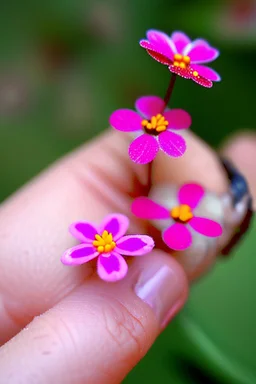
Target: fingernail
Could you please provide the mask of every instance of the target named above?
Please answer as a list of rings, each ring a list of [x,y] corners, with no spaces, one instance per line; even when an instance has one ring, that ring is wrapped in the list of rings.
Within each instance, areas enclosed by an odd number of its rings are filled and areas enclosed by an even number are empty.
[[[186,296],[184,278],[180,271],[177,267],[172,269],[170,266],[157,263],[155,264],[151,264],[147,269],[143,270],[135,286],[135,291],[136,295],[151,307],[159,322],[161,328],[164,328],[184,304]]]

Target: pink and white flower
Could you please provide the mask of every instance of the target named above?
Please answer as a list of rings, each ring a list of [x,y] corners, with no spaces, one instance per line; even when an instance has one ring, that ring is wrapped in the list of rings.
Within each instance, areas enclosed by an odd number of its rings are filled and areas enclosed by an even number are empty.
[[[125,216],[121,214],[110,214],[105,218],[100,226],[96,227],[90,223],[85,221],[81,221],[74,223],[70,226],[70,233],[78,240],[83,243],[73,247],[64,252],[61,258],[63,264],[72,266],[86,263],[93,259],[97,258],[97,271],[100,278],[109,282],[114,282],[123,279],[128,271],[128,267],[126,262],[122,255],[135,256],[140,256],[148,253],[154,248],[154,242],[152,238],[146,235],[125,235],[129,226],[129,219]]]
[[[181,109],[170,109],[166,108],[164,100],[156,96],[145,96],[137,99],[135,106],[137,112],[129,109],[121,109],[114,111],[110,117],[110,125],[117,130],[125,132],[134,132],[138,135],[129,146],[129,155],[132,161],[141,164],[145,164],[153,161],[160,149],[168,155],[176,158],[181,156],[185,153],[186,147],[186,143],[183,137],[176,132],[183,129],[188,129],[191,124],[191,117],[187,112]]]
[[[200,204],[206,193],[203,187],[198,184],[184,184],[178,191],[176,198],[164,199],[164,206],[154,201],[147,197],[139,197],[133,201],[131,209],[134,215],[140,218],[161,222],[162,232],[162,237],[167,246],[173,250],[182,251],[188,248],[192,245],[193,237],[193,232],[197,232],[201,235],[212,238],[221,236],[222,232],[222,228],[219,223],[206,217],[202,217],[200,213]]]
[[[179,31],[174,32],[171,36],[169,36],[163,32],[156,30],[149,30],[147,33],[147,38],[140,41],[141,47],[145,48],[149,54],[156,60],[161,63],[168,66],[169,70],[174,73],[187,79],[191,79],[201,85],[208,88],[212,87],[212,81],[216,82],[221,80],[219,74],[211,68],[203,65],[216,59],[219,55],[219,51],[215,48],[211,47],[207,41],[203,39],[197,39],[193,41],[184,33]]]

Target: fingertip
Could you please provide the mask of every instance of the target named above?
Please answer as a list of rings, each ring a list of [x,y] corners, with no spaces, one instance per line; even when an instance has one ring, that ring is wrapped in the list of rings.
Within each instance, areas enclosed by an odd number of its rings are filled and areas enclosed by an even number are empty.
[[[253,166],[252,159],[255,155],[256,147],[256,134],[253,132],[247,131],[249,132],[244,132],[234,135],[225,142],[221,147],[221,153],[229,157],[233,161],[239,165],[244,166]]]
[[[255,171],[256,151],[256,134],[250,131],[246,131],[235,135],[228,140],[221,148],[221,152],[224,156],[229,158],[241,172],[245,177],[248,181],[249,187],[253,195],[256,196],[256,175]]]

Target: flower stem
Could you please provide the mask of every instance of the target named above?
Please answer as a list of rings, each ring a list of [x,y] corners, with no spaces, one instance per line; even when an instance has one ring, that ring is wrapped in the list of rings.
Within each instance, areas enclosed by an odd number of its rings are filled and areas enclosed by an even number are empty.
[[[153,161],[151,161],[148,165],[148,179],[147,186],[148,192],[149,192],[152,186],[152,173]]]
[[[163,112],[170,100],[174,87],[177,76],[176,74],[172,73],[170,81],[164,98],[164,106],[162,112]],[[151,161],[148,165],[148,190],[150,190],[152,186],[152,175],[153,161]]]
[[[167,89],[164,99],[165,104],[164,105],[164,109],[165,109],[169,102],[174,88],[175,83],[177,76],[176,74],[172,74],[171,77],[170,82]]]

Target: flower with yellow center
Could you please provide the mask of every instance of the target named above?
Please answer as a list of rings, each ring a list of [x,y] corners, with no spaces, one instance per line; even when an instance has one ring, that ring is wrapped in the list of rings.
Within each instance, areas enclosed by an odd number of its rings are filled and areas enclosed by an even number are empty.
[[[96,247],[98,252],[101,253],[108,253],[112,251],[116,246],[116,244],[113,240],[113,238],[112,234],[105,230],[104,231],[102,234],[102,235],[97,234],[95,235],[95,239],[93,242],[94,247]]]
[[[191,60],[189,56],[186,55],[184,56],[180,54],[175,54],[174,56],[174,60],[173,65],[182,69],[186,69],[189,68]],[[199,75],[197,71],[194,71],[192,72],[193,76],[198,77]]]
[[[177,206],[172,209],[170,213],[171,217],[175,220],[183,223],[187,223],[189,221],[193,218],[193,214],[190,207],[186,204],[182,204],[178,206]]]
[[[159,134],[167,129],[169,123],[162,114],[161,115],[160,113],[155,116],[152,116],[150,120],[143,120],[141,123],[147,133],[149,133],[155,135]]]

